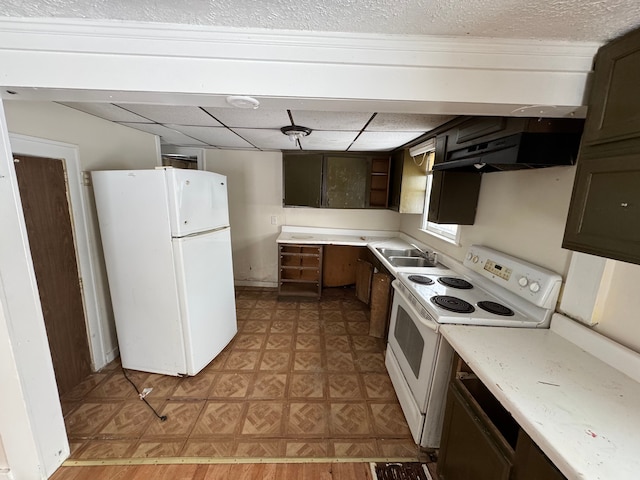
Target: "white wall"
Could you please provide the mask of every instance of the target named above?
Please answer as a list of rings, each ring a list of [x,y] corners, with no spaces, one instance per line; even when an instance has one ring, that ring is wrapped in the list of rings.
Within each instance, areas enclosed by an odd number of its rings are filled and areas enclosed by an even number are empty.
[[[482,244],[524,259],[554,271],[565,276],[568,268],[570,252],[561,248],[562,241],[575,172],[575,167],[553,167],[544,169],[523,170],[483,174],[475,223],[471,226],[461,226],[460,246],[456,246],[436,238],[419,230],[421,215],[402,215],[401,231],[422,241],[458,260],[462,261],[469,246],[473,244]]]
[[[278,223],[282,220],[281,192],[282,178],[282,155],[278,152],[260,152],[233,150],[205,150],[205,170],[227,175],[234,272],[236,284],[248,284],[268,286],[275,286],[277,275],[276,239],[279,233],[280,226],[271,224],[271,216],[276,216]]]
[[[461,261],[468,247],[473,244],[483,244],[511,254],[548,268],[562,275],[567,282],[578,282],[585,279],[567,277],[572,253],[561,247],[576,167],[555,167],[541,169],[483,174],[475,225],[461,227],[460,246],[455,246],[420,231],[420,215],[402,215],[402,231]],[[597,292],[585,290],[580,286],[571,289],[573,305],[587,304],[594,305],[593,294],[598,296],[591,318],[582,319],[595,323],[597,331],[640,353],[640,296],[637,291],[637,286],[640,282],[640,266],[608,260],[604,275],[600,271],[593,275],[603,275],[602,280],[594,278]],[[578,317],[576,308],[575,312],[564,309],[564,313]],[[583,290],[585,296],[582,301],[576,291]]]
[[[388,210],[340,209],[298,208],[284,208],[284,214],[287,225],[334,228],[357,229],[399,231],[401,216],[396,212]]]
[[[280,152],[263,152],[232,150],[205,150],[205,169],[226,175],[228,179],[231,229],[235,282],[241,284],[276,286],[278,277],[277,267],[278,261],[276,240],[280,232],[280,225],[286,225],[385,230],[398,230],[400,225],[400,214],[385,210],[352,210],[301,208],[282,208],[282,156]],[[276,225],[271,223],[271,217],[275,217]]]
[[[638,286],[640,282],[640,265],[631,264],[612,260],[606,260],[608,268],[606,282],[603,286],[605,297],[599,304],[593,315],[592,321],[596,323],[595,330],[640,353],[640,296],[638,292]]]
[[[5,108],[9,132],[76,145],[79,151],[80,170],[154,168],[158,163],[158,143],[155,136],[133,129],[115,124],[59,104],[47,102],[6,101]],[[96,270],[95,279],[97,294],[98,312],[102,347],[101,358],[93,358],[96,368],[100,368],[117,355],[117,342],[103,257],[91,187],[84,187],[83,195],[86,208],[88,233],[92,263]]]

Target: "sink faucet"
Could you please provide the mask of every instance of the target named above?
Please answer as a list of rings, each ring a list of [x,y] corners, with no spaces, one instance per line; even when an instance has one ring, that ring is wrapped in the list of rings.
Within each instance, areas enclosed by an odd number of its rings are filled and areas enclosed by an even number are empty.
[[[416,245],[411,243],[410,245],[421,253],[421,256],[429,261],[434,264],[437,263],[437,254],[435,251],[429,252],[424,250]]]

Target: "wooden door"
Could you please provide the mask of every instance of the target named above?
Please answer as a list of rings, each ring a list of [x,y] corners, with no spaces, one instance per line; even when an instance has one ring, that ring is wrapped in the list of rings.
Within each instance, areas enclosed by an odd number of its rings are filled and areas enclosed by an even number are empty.
[[[91,373],[89,348],[75,248],[65,174],[64,160],[20,155],[14,155],[15,167],[31,252],[59,394],[64,395]]]

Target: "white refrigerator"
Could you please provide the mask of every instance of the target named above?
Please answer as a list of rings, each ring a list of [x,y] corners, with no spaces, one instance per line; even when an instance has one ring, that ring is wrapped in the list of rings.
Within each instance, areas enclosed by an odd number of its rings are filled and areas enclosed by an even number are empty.
[[[128,369],[171,375],[195,375],[220,353],[237,332],[226,177],[212,172],[167,168],[149,170],[93,171],[92,179],[122,366]]]

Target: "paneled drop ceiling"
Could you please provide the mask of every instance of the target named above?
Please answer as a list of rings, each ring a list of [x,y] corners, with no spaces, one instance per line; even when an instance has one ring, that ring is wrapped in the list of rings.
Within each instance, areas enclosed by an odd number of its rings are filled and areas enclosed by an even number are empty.
[[[255,109],[162,105],[65,102],[64,105],[113,122],[160,136],[162,145],[190,147],[229,149],[282,150],[367,151],[389,151],[406,144],[453,118],[445,115],[405,114],[366,112],[326,112],[320,111]],[[301,139],[299,145],[281,132],[281,128],[290,125],[304,126],[311,129],[311,134]]]

